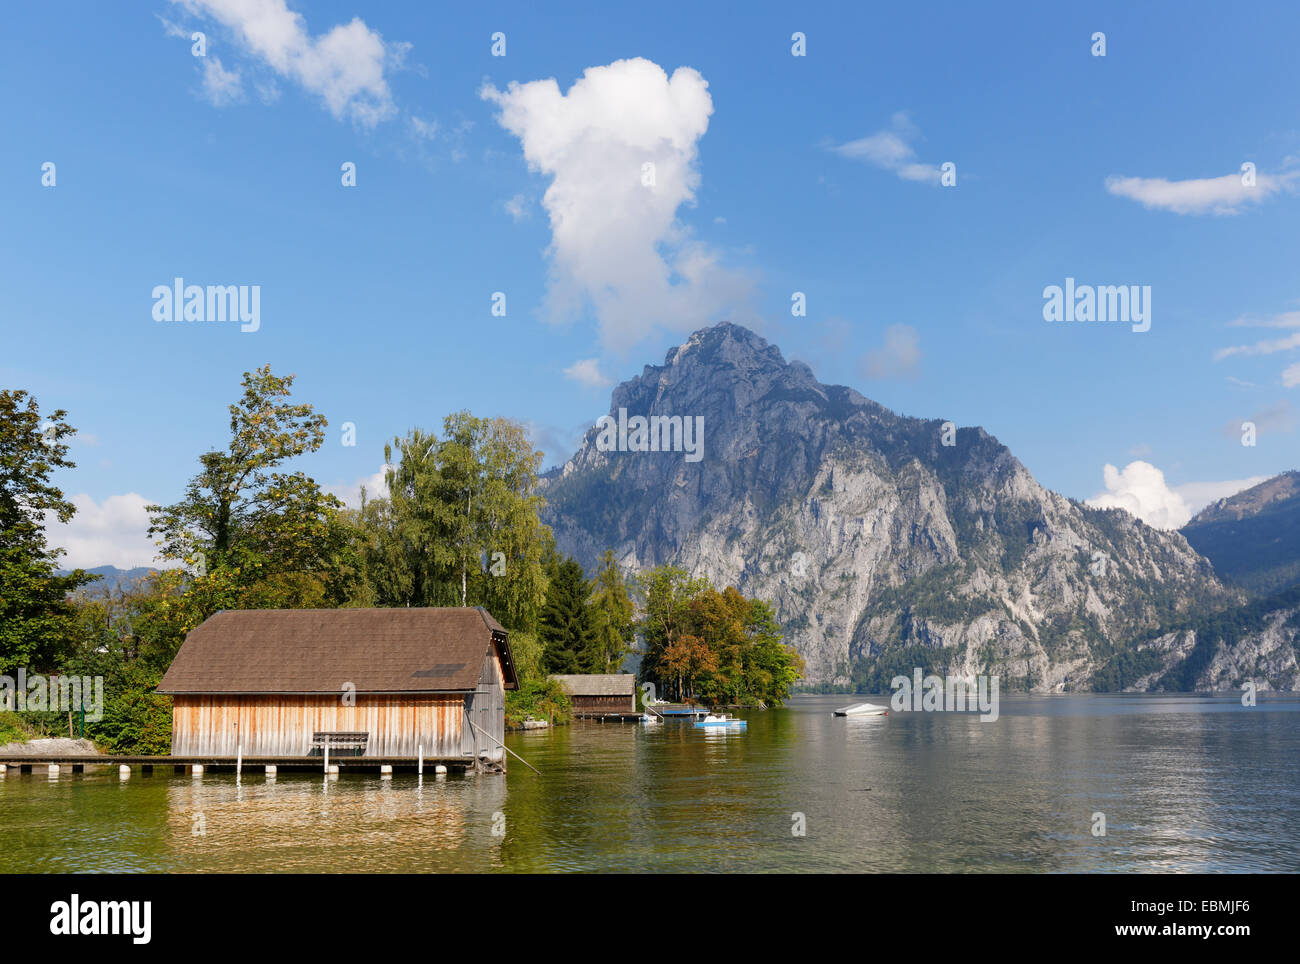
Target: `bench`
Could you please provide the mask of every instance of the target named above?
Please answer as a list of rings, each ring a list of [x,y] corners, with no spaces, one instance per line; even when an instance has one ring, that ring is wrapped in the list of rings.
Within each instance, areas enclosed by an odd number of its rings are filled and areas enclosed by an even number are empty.
[[[368,743],[369,731],[318,731],[313,733],[309,751],[310,756],[322,756],[327,745],[331,755],[344,756],[363,756]]]

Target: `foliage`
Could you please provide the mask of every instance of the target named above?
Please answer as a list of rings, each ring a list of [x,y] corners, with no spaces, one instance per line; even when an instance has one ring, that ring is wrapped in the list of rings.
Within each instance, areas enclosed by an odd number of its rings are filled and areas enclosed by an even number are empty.
[[[580,564],[569,557],[556,565],[549,583],[539,623],[539,636],[543,645],[542,665],[547,673],[571,674],[595,672],[604,665],[603,653],[599,653],[596,627],[587,601],[592,591]]]
[[[358,584],[351,589],[352,604],[388,606],[483,605],[510,629],[534,630],[546,587],[544,560],[554,540],[539,519],[541,499],[536,490],[541,454],[532,448],[523,425],[503,418],[478,418],[463,410],[445,418],[442,437],[416,429],[397,441],[397,463],[391,446],[385,448],[389,497],[365,502],[360,511],[349,516],[359,569]]]
[[[286,402],[295,376],[274,376],[268,365],[243,375],[241,400],[229,406],[231,435],[226,451],[210,451],[200,456],[200,471],[189,483],[182,501],[171,506],[150,505],[150,534],[157,537],[162,558],[189,565],[193,577],[173,574],[170,588],[181,594],[173,612],[182,635],[220,609],[273,608],[308,608],[332,602],[331,580],[341,554],[346,553],[346,531],[339,512],[343,504],[303,473],[276,471],[287,460],[319,449],[327,422],[308,405]]]
[[[67,437],[76,433],[65,421],[67,412],[57,409],[43,420],[36,400],[23,391],[0,390],[0,673],[10,674],[21,666],[36,673],[52,669],[69,650],[73,639],[73,613],[66,600],[67,594],[93,578],[80,569],[61,577],[55,571],[61,551],[47,547],[43,523],[47,512],[66,524],[76,509],[49,479],[54,469],[76,467],[68,458]]]
[[[608,550],[602,555],[589,602],[595,635],[593,672],[617,673],[631,649],[635,626],[635,608],[627,582],[616,564],[612,550]]]
[[[781,705],[804,669],[802,658],[782,641],[782,633],[769,604],[757,599],[748,599],[732,586],[720,592],[703,579],[693,579],[683,570],[668,566],[649,571],[641,581],[645,597],[644,615],[639,625],[646,644],[640,679],[656,683],[659,695],[685,699],[699,698],[709,702],[748,705]]]
[[[560,683],[548,677],[521,680],[519,689],[506,693],[506,726],[517,728],[527,719],[544,719],[554,724],[569,722],[572,718],[572,707],[570,698]]]

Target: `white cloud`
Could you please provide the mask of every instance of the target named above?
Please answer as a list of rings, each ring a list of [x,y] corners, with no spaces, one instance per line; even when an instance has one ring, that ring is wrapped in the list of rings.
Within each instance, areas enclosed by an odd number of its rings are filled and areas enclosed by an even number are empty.
[[[230,29],[245,51],[281,76],[295,82],[322,99],[335,118],[347,117],[368,128],[395,115],[396,110],[385,74],[386,67],[400,63],[410,45],[387,43],[358,17],[347,24],[336,25],[326,33],[312,37],[302,15],[290,10],[284,0],[171,0],[195,16],[210,17]]]
[[[1137,201],[1148,209],[1165,210],[1180,214],[1206,214],[1233,215],[1249,204],[1257,204],[1289,187],[1297,176],[1297,171],[1279,175],[1258,174],[1254,186],[1246,186],[1238,172],[1218,177],[1172,181],[1168,179],[1112,176],[1106,179],[1105,185],[1108,193]]]
[[[240,75],[238,71],[226,71],[217,56],[207,56],[202,58],[203,92],[205,99],[214,106],[221,107],[243,100],[244,94]]]
[[[521,193],[515,195],[504,203],[504,208],[514,221],[518,222],[526,219],[529,215],[528,202],[524,195]]]
[[[1122,471],[1109,463],[1104,466],[1105,491],[1086,501],[1088,505],[1097,508],[1121,508],[1155,528],[1169,530],[1182,527],[1202,508],[1214,501],[1233,495],[1265,480],[1266,476],[1215,482],[1197,482],[1169,487],[1162,471],[1147,461],[1132,461]]]
[[[832,151],[844,157],[864,162],[891,172],[905,180],[939,184],[940,171],[937,165],[918,162],[912,142],[920,137],[919,131],[904,111],[894,115],[891,121],[891,127],[859,139],[831,147]]]
[[[77,511],[68,523],[60,523],[51,511],[45,515],[45,529],[50,545],[67,550],[59,563],[62,568],[93,568],[105,565],[112,565],[122,569],[160,564],[156,548],[148,535],[149,517],[144,507],[152,502],[135,493],[107,497],[101,505],[85,493],[70,498]]]
[[[416,138],[423,141],[432,140],[437,136],[439,129],[439,125],[437,121],[426,121],[413,115],[409,119],[410,128]]]
[[[1213,355],[1215,362],[1237,356],[1265,356],[1282,352],[1290,352],[1300,347],[1300,330],[1293,334],[1278,338],[1261,339],[1251,344],[1237,345],[1220,349]],[[1278,330],[1300,329],[1300,311],[1291,311],[1263,317],[1243,316],[1229,323],[1229,327],[1249,327]],[[1288,388],[1300,385],[1300,364],[1293,364],[1282,371],[1281,378],[1283,385]]]
[[[338,483],[324,487],[326,491],[342,500],[348,508],[357,509],[361,504],[361,491],[364,486],[367,501],[379,498],[389,498],[387,472],[395,467],[384,463],[374,474],[351,483]]]
[[[860,370],[868,377],[874,378],[907,377],[914,375],[921,357],[918,334],[913,327],[896,323],[885,330],[883,347],[867,351],[860,361]]]
[[[612,384],[612,379],[600,372],[597,359],[591,358],[578,361],[564,370],[565,377],[586,387],[593,388],[602,388]]]
[[[1240,345],[1221,349],[1215,353],[1214,360],[1218,361],[1230,357],[1240,355],[1265,355],[1294,349],[1300,346],[1300,332],[1283,338],[1258,341],[1250,345]]]
[[[552,227],[551,268],[546,308],[554,321],[576,317],[588,304],[594,311],[604,345],[622,350],[660,329],[682,333],[747,308],[751,286],[745,277],[721,266],[718,252],[694,239],[676,217],[680,206],[693,204],[700,179],[697,168],[698,146],[714,109],[705,79],[694,69],[679,66],[670,77],[657,64],[638,58],[590,68],[564,94],[554,78],[523,83],[512,82],[504,92],[486,83],[480,95],[500,107],[499,124],[519,138],[529,167],[551,178],[542,200]]]

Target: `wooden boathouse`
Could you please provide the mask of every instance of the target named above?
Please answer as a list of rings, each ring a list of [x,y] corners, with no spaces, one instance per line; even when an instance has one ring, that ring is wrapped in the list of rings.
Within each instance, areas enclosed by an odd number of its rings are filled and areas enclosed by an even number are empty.
[[[551,677],[562,685],[570,697],[575,715],[579,717],[594,717],[636,714],[635,674],[586,674],[566,675],[558,674]]]
[[[190,632],[156,691],[173,697],[172,758],[304,759],[321,754],[411,760],[504,768],[504,691],[519,686],[506,631],[484,608],[438,608],[222,611]]]

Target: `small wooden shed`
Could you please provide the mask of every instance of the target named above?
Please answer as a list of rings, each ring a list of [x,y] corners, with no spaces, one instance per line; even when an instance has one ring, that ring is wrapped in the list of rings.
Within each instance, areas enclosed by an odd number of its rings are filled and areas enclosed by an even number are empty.
[[[635,697],[635,674],[594,674],[562,675],[558,674],[551,677],[560,683],[570,695],[575,715],[592,715],[636,712]]]
[[[173,697],[172,755],[187,756],[295,758],[322,751],[322,734],[352,734],[352,751],[367,756],[415,758],[421,749],[426,760],[504,763],[504,691],[519,686],[506,631],[484,608],[437,608],[222,611],[191,631],[157,689]]]

